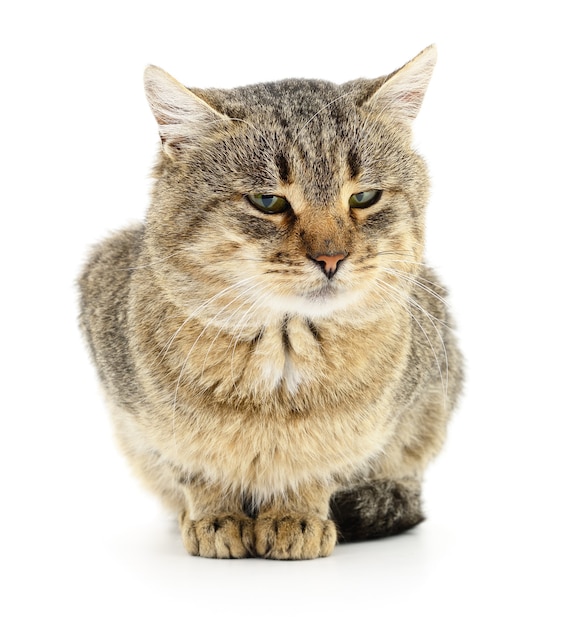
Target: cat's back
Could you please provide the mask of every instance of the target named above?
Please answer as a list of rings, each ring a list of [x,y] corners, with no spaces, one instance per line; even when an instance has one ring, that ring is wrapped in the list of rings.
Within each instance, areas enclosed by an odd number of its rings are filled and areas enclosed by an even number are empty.
[[[109,389],[117,393],[119,397],[132,399],[136,392],[134,380],[134,366],[130,355],[128,317],[131,277],[138,265],[144,234],[144,225],[138,224],[112,234],[93,248],[80,276],[78,283],[80,295],[80,323],[89,345],[91,354],[100,373],[102,381]]]

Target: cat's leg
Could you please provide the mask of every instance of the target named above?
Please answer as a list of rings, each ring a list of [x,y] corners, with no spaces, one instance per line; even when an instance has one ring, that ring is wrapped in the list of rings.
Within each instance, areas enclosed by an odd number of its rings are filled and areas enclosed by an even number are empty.
[[[257,555],[267,558],[286,560],[309,559],[328,556],[333,550],[337,537],[336,529],[334,523],[328,519],[330,490],[324,486],[315,484],[273,499],[262,506],[255,522],[255,548]]]
[[[442,446],[450,409],[443,393],[442,381],[438,380],[404,414],[392,440],[386,444],[383,454],[374,459],[370,468],[365,470],[363,476],[356,479],[356,483],[342,486],[331,498],[331,516],[338,528],[339,540],[349,542],[394,535],[410,529],[424,520],[421,499],[421,483],[423,474],[430,460],[436,456]],[[451,350],[449,356],[449,366],[453,367]]]
[[[168,507],[179,515],[179,525],[184,545],[189,553],[193,555],[214,558],[242,558],[252,555],[254,542],[253,529],[253,520],[243,513],[243,498],[227,488],[207,481],[188,472],[180,465],[172,463],[147,443],[133,416],[121,409],[114,408],[113,413],[116,424],[116,434],[123,450],[136,471],[146,485],[158,495]]]
[[[233,494],[227,495],[227,491],[218,485],[197,479],[192,479],[184,482],[185,498],[188,506],[179,516],[179,523],[184,546],[191,555],[213,558],[242,558],[252,556],[254,545],[254,521],[244,513],[242,498]]]
[[[412,479],[379,479],[335,493],[331,499],[331,516],[337,526],[339,540],[343,542],[358,541],[383,537],[398,534],[415,526],[424,520],[421,505],[421,489],[419,481]]]

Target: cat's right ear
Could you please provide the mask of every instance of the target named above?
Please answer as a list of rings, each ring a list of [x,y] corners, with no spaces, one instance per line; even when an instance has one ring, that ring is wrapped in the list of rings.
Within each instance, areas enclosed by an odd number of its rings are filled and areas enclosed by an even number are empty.
[[[163,149],[171,158],[176,157],[181,148],[197,144],[203,136],[207,134],[213,125],[230,119],[217,111],[159,67],[151,65],[146,68],[144,75],[145,92],[150,106],[158,124]]]
[[[401,68],[388,75],[370,98],[366,101],[365,106],[369,107],[376,112],[389,113],[396,122],[409,126],[416,117],[419,111],[435,65],[437,56],[436,47],[433,45],[428,47]]]

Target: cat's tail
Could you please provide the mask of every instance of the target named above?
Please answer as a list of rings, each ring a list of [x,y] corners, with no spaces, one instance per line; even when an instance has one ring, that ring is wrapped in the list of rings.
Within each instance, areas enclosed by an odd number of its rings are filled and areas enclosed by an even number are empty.
[[[337,492],[331,498],[331,516],[338,529],[338,538],[340,542],[350,542],[385,537],[401,533],[417,525],[425,519],[421,507],[420,485],[388,480],[377,480],[368,484]]]

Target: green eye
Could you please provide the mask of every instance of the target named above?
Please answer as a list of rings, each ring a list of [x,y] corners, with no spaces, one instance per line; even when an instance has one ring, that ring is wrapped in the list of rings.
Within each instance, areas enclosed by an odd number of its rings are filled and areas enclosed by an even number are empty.
[[[246,197],[250,204],[262,212],[269,214],[277,214],[287,210],[290,206],[289,202],[284,197],[270,194],[260,194],[248,194]]]
[[[351,208],[360,209],[368,208],[376,204],[381,199],[382,195],[382,190],[371,190],[362,192],[351,195],[349,201],[349,205]]]

